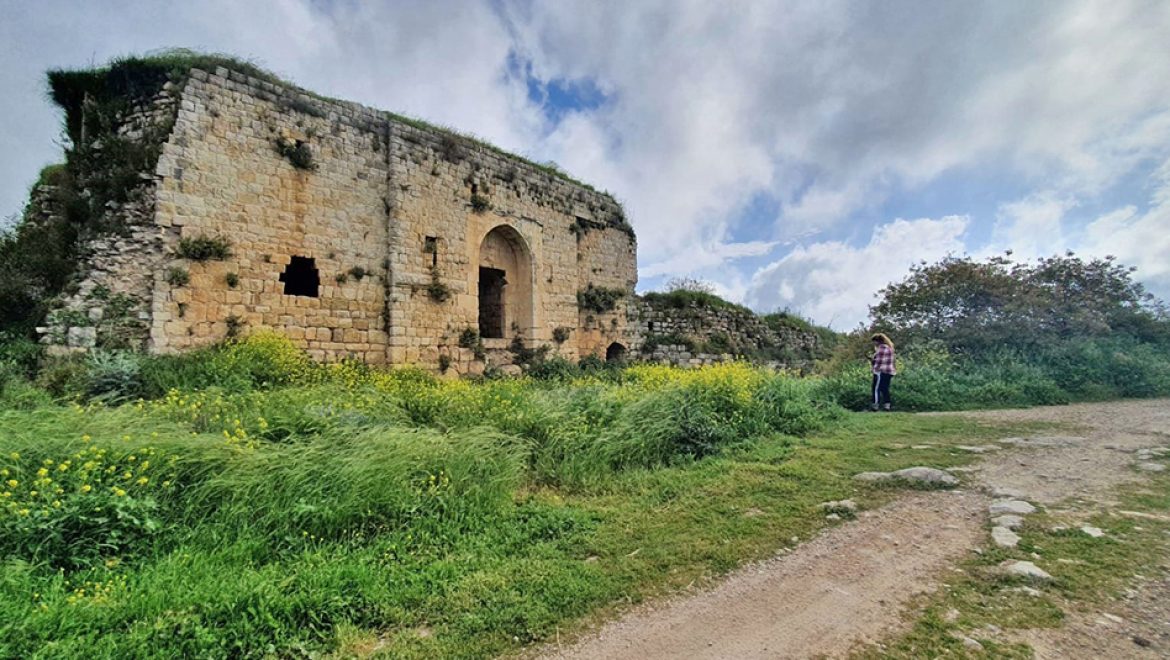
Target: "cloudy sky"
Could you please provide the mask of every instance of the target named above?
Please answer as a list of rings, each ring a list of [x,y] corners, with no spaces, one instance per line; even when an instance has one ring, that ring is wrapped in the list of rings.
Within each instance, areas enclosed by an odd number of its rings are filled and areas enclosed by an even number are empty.
[[[953,254],[985,255],[1009,249],[1024,259],[1072,249],[1083,255],[1117,255],[1162,299],[1170,299],[1170,5],[1166,0],[929,2],[590,0],[580,2],[283,0],[123,1],[79,2],[0,0],[0,92],[5,100],[5,121],[0,133],[0,219],[17,215],[40,166],[60,160],[60,115],[45,98],[44,70],[104,63],[112,57],[176,46],[237,54],[317,92],[454,126],[540,161],[554,161],[573,174],[611,192],[623,202],[639,236],[640,289],[654,289],[675,275],[706,279],[725,295],[765,312],[786,307],[841,330],[863,321],[877,289],[905,274],[910,264]]]

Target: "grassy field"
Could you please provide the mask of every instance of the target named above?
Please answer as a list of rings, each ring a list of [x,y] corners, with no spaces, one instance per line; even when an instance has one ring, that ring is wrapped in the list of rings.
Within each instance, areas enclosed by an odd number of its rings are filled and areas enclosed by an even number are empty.
[[[826,523],[819,503],[852,496],[868,508],[892,496],[892,491],[855,485],[850,475],[863,470],[964,463],[970,456],[945,446],[1020,431],[948,418],[849,414],[835,404],[818,379],[798,379],[736,364],[701,370],[641,367],[550,383],[526,379],[483,382],[443,381],[412,371],[376,372],[353,365],[314,366],[286,342],[263,336],[205,355],[160,367],[177,386],[158,399],[100,403],[52,403],[43,390],[20,384],[6,388],[0,418],[0,554],[0,657],[234,657],[385,653],[397,657],[485,657],[571,633],[582,621],[643,598],[710,578],[815,534]],[[912,445],[929,438],[935,449],[888,451],[893,443]]]

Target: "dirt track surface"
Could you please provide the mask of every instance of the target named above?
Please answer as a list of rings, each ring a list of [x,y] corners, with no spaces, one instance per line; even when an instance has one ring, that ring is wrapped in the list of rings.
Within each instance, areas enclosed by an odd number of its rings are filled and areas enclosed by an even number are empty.
[[[1004,440],[966,475],[968,491],[912,493],[879,510],[861,513],[858,520],[832,529],[791,552],[738,570],[709,592],[643,606],[570,647],[548,649],[547,658],[778,658],[843,657],[860,645],[891,635],[904,625],[904,608],[913,596],[936,590],[949,567],[968,552],[986,544],[986,507],[992,493],[1011,494],[1041,504],[1053,504],[1074,497],[1108,508],[1108,492],[1122,484],[1144,478],[1133,469],[1138,449],[1170,446],[1170,400],[1155,400],[974,413],[971,417],[1017,421],[1049,421],[1075,425],[1079,429]],[[1066,627],[1029,638],[1040,658],[1095,658],[1109,652],[1116,657],[1170,657],[1170,644],[1158,637],[1170,629],[1164,581],[1153,581],[1136,590],[1119,624],[1112,618],[1073,617]],[[1137,648],[1132,641],[1135,630],[1154,637],[1150,647]]]

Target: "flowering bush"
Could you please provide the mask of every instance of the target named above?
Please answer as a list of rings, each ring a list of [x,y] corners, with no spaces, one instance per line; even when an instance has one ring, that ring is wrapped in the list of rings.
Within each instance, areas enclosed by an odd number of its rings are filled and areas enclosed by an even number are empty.
[[[130,552],[144,538],[160,530],[157,493],[173,488],[172,471],[174,460],[151,447],[124,449],[95,446],[83,435],[83,448],[68,456],[35,460],[12,451],[0,458],[0,477],[3,481],[0,497],[0,546],[6,553],[63,567],[75,567],[91,564],[102,558]]]

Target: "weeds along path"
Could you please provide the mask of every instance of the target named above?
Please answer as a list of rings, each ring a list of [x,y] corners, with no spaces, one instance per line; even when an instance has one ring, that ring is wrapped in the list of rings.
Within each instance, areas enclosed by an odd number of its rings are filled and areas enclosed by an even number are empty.
[[[987,506],[993,494],[1014,494],[1042,504],[1054,504],[1074,497],[1093,504],[1093,508],[1109,507],[1108,493],[1120,485],[1144,478],[1133,468],[1137,449],[1170,445],[1170,402],[1160,399],[966,414],[977,418],[1025,422],[1055,422],[1075,429],[1020,438],[1006,438],[996,446],[974,448],[986,457],[967,472],[965,490],[910,493],[880,509],[861,513],[857,520],[832,529],[790,552],[737,571],[709,592],[646,605],[570,647],[546,649],[548,658],[780,658],[843,657],[904,627],[906,607],[913,597],[935,591],[953,565],[973,550],[987,544]],[[1048,637],[1043,644],[1070,653],[1060,640]]]

